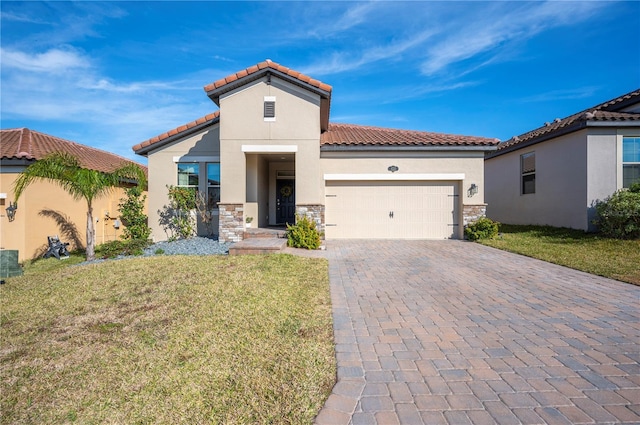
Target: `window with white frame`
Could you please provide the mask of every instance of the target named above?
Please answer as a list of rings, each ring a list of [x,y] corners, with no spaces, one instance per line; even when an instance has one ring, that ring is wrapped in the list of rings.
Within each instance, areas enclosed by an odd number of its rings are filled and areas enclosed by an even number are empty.
[[[524,154],[520,156],[521,161],[521,194],[535,194],[535,152],[530,152]]]
[[[623,166],[623,187],[628,188],[633,182],[640,182],[640,136],[636,137],[623,137],[623,160],[622,158]]]
[[[177,163],[178,173],[177,185],[181,187],[194,187],[197,191],[199,183],[199,163]]]
[[[218,209],[218,204],[220,200],[220,163],[206,163],[207,175],[207,201],[209,209]]]

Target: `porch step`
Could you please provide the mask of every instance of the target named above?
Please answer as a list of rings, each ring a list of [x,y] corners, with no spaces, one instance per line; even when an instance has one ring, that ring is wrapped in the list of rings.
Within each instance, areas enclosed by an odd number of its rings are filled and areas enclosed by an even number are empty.
[[[244,239],[263,238],[286,238],[286,229],[262,228],[246,228],[244,232]]]
[[[287,244],[287,240],[282,238],[277,238],[273,237],[269,238],[263,237],[259,237],[255,238],[250,238],[233,244],[229,249],[229,255],[260,254],[266,254],[277,253],[283,251]]]

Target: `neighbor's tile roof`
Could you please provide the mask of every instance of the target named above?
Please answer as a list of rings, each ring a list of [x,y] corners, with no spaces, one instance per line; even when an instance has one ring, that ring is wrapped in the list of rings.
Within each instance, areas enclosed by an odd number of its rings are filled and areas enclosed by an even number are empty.
[[[321,135],[321,146],[493,146],[499,143],[499,139],[471,136],[466,136],[419,131],[393,129],[347,124],[335,124],[331,123],[328,130]]]
[[[149,139],[138,144],[133,147],[134,152],[138,153],[138,151],[145,150],[151,146],[170,138],[171,137],[185,132],[198,126],[203,125],[209,122],[212,122],[218,119],[220,115],[219,110],[212,113],[171,130]]]
[[[582,111],[562,119],[557,119],[529,132],[514,137],[499,145],[497,151],[490,156],[494,156],[514,150],[518,149],[522,146],[527,146],[538,141],[543,141],[561,134],[575,131],[586,126],[588,122],[602,123],[607,122],[622,122],[637,121],[640,125],[640,113],[618,112],[628,106],[640,102],[640,89],[631,92]]]
[[[7,159],[39,160],[49,154],[56,152],[64,152],[75,156],[84,168],[105,172],[110,172],[127,162],[140,166],[146,172],[148,167],[114,154],[91,147],[73,142],[25,128],[12,129],[0,130],[0,158]]]
[[[331,92],[333,88],[329,85],[321,82],[306,75],[279,64],[268,59],[264,61],[223,78],[205,86],[204,90],[208,92],[219,89],[238,80],[268,68],[278,71],[302,82],[327,92]]]

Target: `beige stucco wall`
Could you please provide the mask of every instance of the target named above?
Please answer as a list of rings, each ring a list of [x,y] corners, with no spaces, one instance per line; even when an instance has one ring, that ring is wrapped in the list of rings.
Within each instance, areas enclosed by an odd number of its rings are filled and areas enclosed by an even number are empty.
[[[200,164],[200,191],[206,191],[207,184],[206,179],[206,162],[219,162],[220,153],[219,124],[214,124],[181,140],[163,147],[148,154],[149,190],[149,225],[152,230],[152,238],[156,241],[167,240],[171,235],[161,226],[159,212],[169,203],[167,185],[177,185],[177,162],[196,162]],[[213,222],[213,229],[218,229],[217,218]]]
[[[245,216],[259,217],[259,224],[264,225],[268,218],[276,216],[273,210],[274,200],[265,197],[258,199],[258,194],[265,194],[264,178],[267,172],[267,163],[257,161],[278,161],[278,152],[294,157],[296,186],[296,204],[316,204],[324,202],[321,170],[319,162],[320,110],[320,97],[301,88],[273,77],[270,84],[264,78],[220,97],[221,122],[220,135],[221,179],[225,184],[221,196],[221,203],[240,204],[246,203]],[[276,106],[275,121],[265,121],[263,114],[263,103],[266,96],[275,97]],[[264,150],[250,153],[243,151],[243,146],[265,146]],[[272,189],[276,183],[270,176],[269,181]],[[260,191],[257,183],[262,181]]]
[[[485,179],[487,207],[487,217],[507,224],[523,224],[546,225],[588,230],[587,179],[587,129],[560,137],[490,159],[485,160]],[[521,195],[521,180],[520,155],[535,151],[536,160],[536,189],[534,194]]]
[[[396,152],[377,152],[350,153],[323,152],[321,160],[322,174],[384,174],[398,176],[405,174],[464,174],[465,178],[461,183],[461,201],[467,205],[479,205],[484,203],[484,152],[470,151],[442,151],[420,152],[416,151]],[[478,186],[478,193],[472,196],[468,196],[467,191],[473,182]],[[398,171],[391,173],[387,168],[393,165],[398,166]]]
[[[0,193],[7,193],[5,205],[0,206],[0,249],[19,250],[19,262],[37,257],[43,253],[42,249],[47,246],[47,236],[59,235],[62,241],[70,243],[70,249],[86,246],[86,216],[87,208],[85,200],[75,200],[65,191],[52,183],[37,181],[30,185],[23,193],[19,201],[14,221],[9,222],[4,209],[14,200],[13,185],[19,174],[2,172],[0,176]],[[114,220],[119,217],[118,205],[125,196],[124,189],[116,188],[110,194],[94,200],[94,214],[96,235],[96,245],[120,238],[125,228],[121,225],[120,229],[113,228]],[[63,226],[74,229],[77,241],[63,230]],[[105,217],[108,210],[110,219]],[[58,225],[59,220],[64,224]]]

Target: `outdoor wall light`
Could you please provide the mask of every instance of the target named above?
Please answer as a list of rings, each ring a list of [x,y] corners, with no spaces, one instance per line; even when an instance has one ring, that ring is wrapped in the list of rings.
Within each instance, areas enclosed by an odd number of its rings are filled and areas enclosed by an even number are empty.
[[[10,222],[14,221],[15,217],[16,210],[18,209],[17,202],[15,203],[11,203],[10,201],[10,206],[5,209],[8,219]]]
[[[468,190],[468,196],[471,197],[478,193],[478,186],[474,183],[473,182]]]

